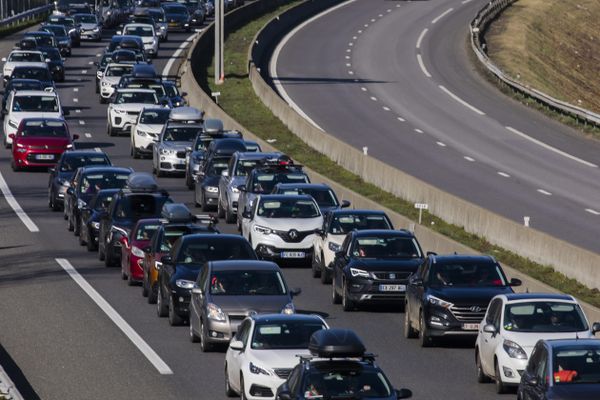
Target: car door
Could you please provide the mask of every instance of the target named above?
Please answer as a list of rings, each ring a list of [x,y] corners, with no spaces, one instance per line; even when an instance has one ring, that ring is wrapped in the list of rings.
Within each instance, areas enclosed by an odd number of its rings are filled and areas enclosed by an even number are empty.
[[[251,229],[252,229],[254,217],[260,198],[256,198],[249,208],[250,212],[249,218],[243,218],[241,223],[242,227],[242,236],[243,236],[250,241]],[[254,244],[253,247],[254,249]]]
[[[314,250],[314,255],[315,259],[320,266],[325,266],[325,262],[323,254],[326,249],[327,243],[326,244],[329,221],[331,217],[331,213],[327,213],[324,218],[323,224],[322,225],[320,234],[315,235],[314,244],[313,242]]]
[[[246,360],[246,354],[248,339],[250,335],[251,331],[252,323],[250,319],[246,319],[242,324],[236,334],[235,339],[241,341],[243,344],[243,350],[239,351],[232,351],[231,357],[230,364],[228,364],[228,370],[231,371],[229,375],[236,389],[240,390],[240,372],[243,365]]]
[[[486,374],[492,375],[494,371],[494,355],[499,342],[503,340],[501,336],[500,327],[500,319],[502,312],[502,300],[498,298],[492,301],[489,307],[483,322],[480,324],[479,331],[479,335],[481,336],[480,349],[480,357],[483,369]],[[483,331],[484,325],[492,325],[497,329],[495,334]]]
[[[521,383],[520,389],[522,393],[523,400],[541,400],[542,398],[536,396],[536,392],[535,385],[532,384],[531,379],[535,378],[541,359],[541,355],[544,350],[542,344],[538,343],[533,350],[522,378]]]
[[[343,270],[347,263],[348,262],[352,239],[352,235],[348,234],[343,243],[342,248],[339,253],[335,256],[333,264],[333,270],[332,283],[334,286],[334,291],[342,287]]]
[[[409,278],[408,283],[406,290],[406,309],[408,312],[412,323],[416,323],[414,322],[412,316],[414,315],[418,315],[419,299],[417,296],[417,287],[419,282],[422,282],[423,272],[428,264],[426,259]]]

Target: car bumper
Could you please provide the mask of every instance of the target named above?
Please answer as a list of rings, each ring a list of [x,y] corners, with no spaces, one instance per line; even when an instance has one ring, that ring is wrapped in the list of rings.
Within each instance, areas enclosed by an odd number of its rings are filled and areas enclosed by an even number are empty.
[[[297,264],[306,265],[310,263],[312,259],[313,249],[312,245],[309,247],[299,247],[297,244],[293,247],[278,247],[262,243],[258,243],[255,250],[260,259],[275,262],[279,264]]]
[[[168,31],[172,31],[189,30],[190,28],[190,24],[188,23],[183,23],[178,22],[174,23],[169,23],[168,26]]]
[[[16,157],[14,157],[15,165],[19,167],[46,167],[50,166],[55,165],[64,151],[65,150],[47,151],[35,151],[27,150],[22,153],[17,153]]]
[[[81,39],[84,40],[97,40],[101,38],[102,32],[100,31],[96,32],[92,31],[82,31],[81,35]]]
[[[207,319],[206,327],[207,331],[207,338],[209,342],[214,343],[220,343],[225,344],[229,343],[236,333],[239,326],[243,320],[241,319],[237,320],[233,320],[229,319],[226,321],[218,321]]]
[[[528,362],[528,360],[525,360],[512,358],[504,351],[501,348],[496,355],[502,378],[503,383],[510,385],[518,385],[521,380],[521,376],[525,370]]]
[[[158,45],[144,44],[144,51],[149,55],[156,55],[158,51]]]
[[[180,158],[176,156],[168,155],[159,155],[159,160],[158,167],[160,171],[165,172],[177,172],[184,173],[186,168],[186,162],[185,158]]]
[[[100,93],[101,97],[105,99],[109,99],[114,93],[115,92],[115,88],[111,85],[102,85],[102,82],[100,88]]]
[[[424,315],[425,317],[425,322],[428,328],[429,335],[434,337],[455,336],[461,336],[476,337],[478,334],[478,329],[475,329],[472,325],[479,325],[476,323],[468,323],[458,321],[451,313],[440,310],[437,307],[432,309],[432,305],[425,309]]]
[[[202,189],[204,193],[204,200],[206,205],[215,207],[218,205],[219,193],[217,192],[209,192],[203,189]]]
[[[111,113],[110,120],[111,126],[113,130],[120,131],[126,133],[130,133],[133,125],[135,125],[137,118],[137,114],[131,114],[125,113],[121,114]]]
[[[286,381],[276,376],[269,376],[253,374],[248,370],[244,371],[245,397],[250,400],[270,400],[275,399],[275,394],[279,386]]]
[[[353,301],[359,303],[372,303],[395,304],[403,304],[405,299],[407,280],[375,280],[369,279],[347,278],[348,297]],[[400,286],[400,290],[385,290],[383,285],[389,285]]]

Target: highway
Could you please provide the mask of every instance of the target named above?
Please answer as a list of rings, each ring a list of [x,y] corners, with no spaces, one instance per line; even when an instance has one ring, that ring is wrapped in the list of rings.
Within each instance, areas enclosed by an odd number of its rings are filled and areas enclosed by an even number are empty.
[[[306,24],[285,39],[276,50],[269,67],[271,76],[285,99],[320,128],[358,148],[368,147],[368,154],[439,188],[520,223],[529,215],[531,227],[593,251],[600,251],[600,242],[596,239],[600,233],[600,144],[505,96],[478,74],[470,60],[471,49],[467,44],[468,24],[486,0],[395,1],[373,0],[352,0]]]

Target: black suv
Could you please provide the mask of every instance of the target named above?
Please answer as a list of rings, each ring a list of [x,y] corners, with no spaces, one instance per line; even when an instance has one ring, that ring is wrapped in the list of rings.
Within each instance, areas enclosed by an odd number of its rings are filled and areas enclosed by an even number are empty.
[[[415,273],[409,279],[406,298],[404,331],[407,338],[419,338],[423,347],[433,345],[436,338],[444,336],[477,336],[479,326],[485,315],[490,300],[496,295],[513,293],[512,287],[521,285],[521,281],[517,279],[508,280],[498,262],[492,256],[468,255],[436,255],[431,252]]]
[[[285,382],[277,389],[276,398],[280,400],[329,399],[351,399],[374,398],[381,400],[404,399],[412,396],[412,392],[407,389],[396,390],[380,368],[375,362],[375,355],[365,352],[365,346],[357,335],[353,331],[346,329],[323,329],[313,333],[310,339],[309,348],[312,356],[301,356],[299,364],[294,368]],[[256,393],[257,396],[268,396],[268,393]]]
[[[334,304],[342,303],[344,311],[351,311],[358,305],[364,303],[403,305],[409,276],[416,271],[418,267],[423,261],[424,255],[416,238],[411,232],[404,230],[364,230],[350,232],[346,237],[342,245],[341,250],[337,252],[332,263],[332,300]]]
[[[99,249],[99,259],[104,261],[107,267],[120,265],[122,240],[128,237],[131,229],[139,219],[158,218],[161,214],[163,205],[171,200],[167,191],[160,189],[151,175],[146,173],[133,173],[129,177],[125,186],[120,192],[115,195],[107,213],[101,216],[98,239]]]
[[[101,217],[108,212],[107,211],[113,198],[121,189],[103,189],[93,196],[87,205],[86,205],[80,210],[81,212],[79,232],[79,241],[80,245],[86,245],[88,251],[96,251],[98,248],[98,236]]]

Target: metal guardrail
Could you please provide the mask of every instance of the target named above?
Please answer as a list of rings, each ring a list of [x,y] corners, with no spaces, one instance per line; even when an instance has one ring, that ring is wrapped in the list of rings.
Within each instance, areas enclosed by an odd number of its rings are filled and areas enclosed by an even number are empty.
[[[48,0],[0,0],[0,28],[10,27],[21,22],[33,19],[40,15],[45,14],[52,10],[54,6],[52,1]]]
[[[576,118],[578,121],[596,126],[600,126],[600,115],[591,111],[557,99],[547,94],[533,88],[524,85],[518,82],[509,76],[497,66],[491,62],[486,53],[486,44],[483,37],[490,23],[505,9],[518,0],[491,0],[485,7],[480,10],[469,25],[472,48],[479,60],[488,71],[514,90],[556,111]]]

